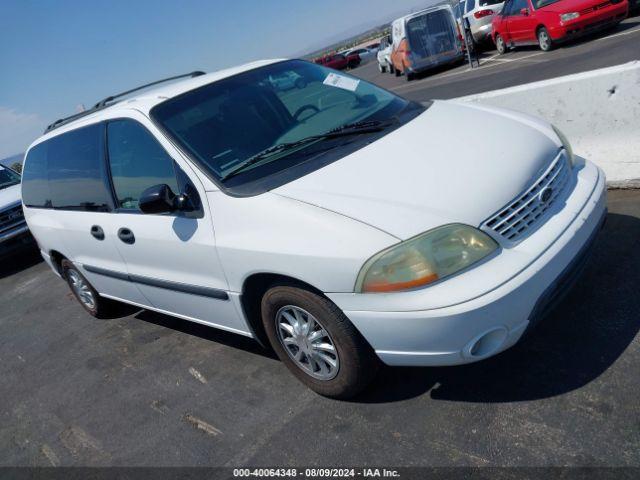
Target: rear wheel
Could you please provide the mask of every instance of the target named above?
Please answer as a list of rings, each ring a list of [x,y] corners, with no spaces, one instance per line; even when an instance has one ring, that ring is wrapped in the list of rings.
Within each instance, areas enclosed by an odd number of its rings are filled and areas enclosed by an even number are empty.
[[[64,258],[61,263],[62,273],[72,292],[82,307],[91,315],[97,318],[105,318],[111,316],[115,311],[119,305],[117,302],[101,297],[85,277],[81,274],[79,270],[73,263]]]
[[[261,307],[263,324],[271,344],[280,359],[298,379],[310,389],[321,395],[334,398],[350,398],[363,390],[375,376],[379,367],[379,361],[372,349],[339,308],[325,298],[303,289],[287,286],[277,286],[268,290],[263,297]]]
[[[389,73],[393,74],[395,73],[395,69],[392,63],[389,63],[388,66]]]
[[[546,28],[544,27],[539,27],[537,34],[538,42],[541,50],[546,51],[550,51],[553,47],[553,42]]]
[[[402,72],[398,69],[394,67],[394,70],[393,72],[397,78],[398,77],[400,76]]]
[[[378,68],[380,73],[385,73],[386,71],[386,67],[380,63],[378,63]]]
[[[499,54],[505,54],[507,50],[506,45],[501,35],[497,34],[495,38],[496,47]]]

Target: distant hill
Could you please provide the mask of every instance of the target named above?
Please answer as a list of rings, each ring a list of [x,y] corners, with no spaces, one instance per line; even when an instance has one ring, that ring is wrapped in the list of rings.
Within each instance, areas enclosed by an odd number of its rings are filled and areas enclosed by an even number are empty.
[[[453,0],[419,0],[419,2],[412,7],[400,9],[393,13],[364,21],[358,25],[353,25],[349,30],[335,34],[322,40],[309,44],[306,48],[295,53],[291,56],[308,58],[317,56],[326,52],[339,50],[350,45],[358,44],[360,39],[373,37],[389,28],[391,21],[410,13],[421,10],[438,3],[452,3]]]
[[[4,159],[0,159],[0,164],[2,164],[10,167],[12,165],[17,162],[17,163],[22,164],[24,156],[24,152]]]

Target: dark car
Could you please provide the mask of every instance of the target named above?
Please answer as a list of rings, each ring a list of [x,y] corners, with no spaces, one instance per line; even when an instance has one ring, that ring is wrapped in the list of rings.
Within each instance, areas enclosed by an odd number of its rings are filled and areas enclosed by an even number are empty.
[[[30,233],[25,220],[22,207],[20,191],[21,176],[18,173],[4,166],[0,165],[0,257],[4,257],[24,246],[32,244],[34,240]]]

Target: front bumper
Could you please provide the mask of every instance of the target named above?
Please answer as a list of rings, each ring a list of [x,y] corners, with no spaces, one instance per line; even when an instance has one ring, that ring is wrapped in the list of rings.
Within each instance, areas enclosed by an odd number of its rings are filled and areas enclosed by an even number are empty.
[[[606,211],[606,192],[604,172],[587,161],[578,176],[577,185],[566,199],[564,208],[545,223],[528,239],[512,249],[511,255],[529,255],[534,259],[526,267],[504,283],[481,295],[453,305],[425,310],[384,310],[373,294],[328,294],[369,342],[384,363],[399,366],[430,366],[463,364],[480,360],[496,354],[514,345],[528,328],[548,310],[543,307],[557,297],[558,288],[562,288],[571,276],[568,272],[578,266],[578,258],[584,258],[586,246],[590,244],[599,229]],[[462,274],[457,281],[442,282],[443,288],[448,282],[458,288],[465,279],[472,279],[473,275]],[[562,228],[560,235],[545,239],[559,224]],[[411,294],[412,298],[429,295],[428,288]],[[483,268],[501,268],[495,259],[486,263]],[[536,250],[541,238],[546,240],[546,246],[542,252]],[[490,270],[484,270],[485,279],[497,277],[499,272],[492,276]],[[369,301],[376,309],[352,308],[365,306]]]
[[[0,234],[0,257],[4,257],[12,253],[25,247],[26,246],[32,245],[36,242],[30,233],[26,223],[8,231]]]
[[[581,16],[575,19],[558,25],[549,29],[550,36],[556,41],[560,41],[569,40],[610,27],[623,20],[628,15],[629,3],[622,2]]]

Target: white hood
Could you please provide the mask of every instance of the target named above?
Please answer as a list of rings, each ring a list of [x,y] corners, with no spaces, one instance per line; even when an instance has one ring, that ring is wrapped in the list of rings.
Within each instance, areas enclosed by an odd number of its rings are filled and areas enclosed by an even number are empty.
[[[440,225],[456,222],[477,226],[527,188],[554,158],[561,145],[549,124],[530,116],[495,108],[451,102],[437,101],[424,113],[412,121],[368,146],[342,159],[273,191],[278,194],[336,212],[368,224],[402,239],[406,239]]]
[[[18,202],[20,202],[21,198],[21,185],[20,184],[5,188],[0,189],[0,210],[1,210]]]

